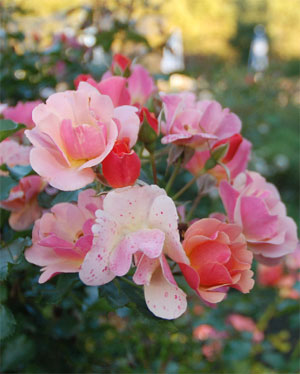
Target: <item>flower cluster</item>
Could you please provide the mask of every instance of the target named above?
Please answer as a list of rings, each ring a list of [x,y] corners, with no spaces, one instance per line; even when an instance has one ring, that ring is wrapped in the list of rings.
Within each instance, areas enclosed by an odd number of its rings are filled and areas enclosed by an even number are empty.
[[[242,126],[240,118],[215,100],[197,100],[195,93],[158,93],[154,80],[146,69],[122,55],[115,55],[110,68],[98,83],[91,75],[80,75],[74,81],[74,90],[55,93],[44,103],[37,101],[6,108],[2,113],[3,117],[25,125],[27,129],[17,131],[2,142],[0,147],[1,173],[1,177],[8,178],[13,169],[31,165],[33,170],[14,183],[8,194],[0,203],[1,207],[11,212],[8,224],[16,231],[29,230],[33,224],[32,245],[25,252],[26,260],[41,267],[40,284],[60,273],[77,273],[84,285],[101,286],[112,281],[116,277],[124,277],[137,286],[143,286],[146,304],[151,312],[158,317],[172,319],[182,316],[187,307],[187,296],[177,283],[181,275],[205,304],[211,306],[223,300],[231,287],[248,294],[254,285],[252,265],[254,259],[266,265],[277,265],[284,256],[294,252],[298,244],[296,224],[288,215],[276,188],[257,173],[247,170],[252,144],[240,134]],[[210,217],[199,219],[193,216],[202,196],[209,193],[211,189],[217,190],[227,215],[213,212]],[[48,209],[40,207],[38,198],[39,194],[54,195],[60,191],[78,191],[78,202],[61,202]],[[191,206],[183,213],[186,202],[182,197],[195,181],[198,187],[198,194]],[[168,170],[174,170],[167,180],[157,170],[157,162],[167,156]],[[174,183],[180,172],[190,173],[190,181],[174,191]],[[217,332],[201,328],[196,334],[200,341],[206,335],[218,337]],[[259,268],[261,282],[276,284],[266,276],[264,268]],[[240,320],[234,314],[229,322],[236,327]],[[153,180],[148,182],[151,167]],[[246,327],[254,333],[255,327]]]

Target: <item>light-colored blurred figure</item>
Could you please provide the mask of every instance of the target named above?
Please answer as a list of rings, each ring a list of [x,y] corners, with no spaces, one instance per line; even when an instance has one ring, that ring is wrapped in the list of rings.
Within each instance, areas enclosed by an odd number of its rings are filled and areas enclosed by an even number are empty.
[[[249,61],[248,65],[250,70],[254,71],[257,73],[261,73],[267,69],[269,63],[268,58],[268,54],[269,46],[267,38],[265,32],[265,28],[261,25],[257,25],[254,29],[254,36],[250,46]]]
[[[179,71],[184,70],[184,62],[183,45],[182,34],[180,29],[175,29],[168,40],[166,46],[163,50],[163,56],[161,62],[161,71],[166,74]]]

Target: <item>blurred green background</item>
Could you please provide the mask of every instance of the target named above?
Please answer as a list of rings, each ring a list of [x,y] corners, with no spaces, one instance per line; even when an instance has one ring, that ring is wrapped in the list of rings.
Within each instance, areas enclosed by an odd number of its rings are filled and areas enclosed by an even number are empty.
[[[73,88],[73,80],[79,73],[90,73],[98,80],[110,64],[112,53],[121,52],[133,57],[150,69],[157,79],[159,89],[176,90],[194,88],[201,98],[215,99],[239,115],[243,124],[243,135],[253,143],[253,153],[250,168],[256,170],[277,186],[291,216],[299,223],[299,116],[300,8],[298,0],[234,0],[105,1],[55,0],[44,2],[34,0],[8,1],[1,1],[1,43],[0,96],[1,102],[13,105],[20,101],[45,98],[52,92]],[[249,295],[242,295],[234,291],[216,309],[204,308],[196,297],[189,297],[189,311],[179,320],[169,322],[156,319],[147,312],[141,293],[131,291],[121,280],[100,288],[84,287],[74,275],[59,275],[43,286],[37,284],[38,269],[24,261],[22,254],[14,264],[9,264],[7,281],[2,279],[0,288],[2,345],[1,354],[1,372],[48,373],[203,373],[299,373],[299,299],[286,296],[276,287],[263,287],[257,284]],[[160,74],[160,63],[163,47],[175,26],[181,29],[184,43],[185,70],[171,76]],[[269,43],[269,67],[261,77],[248,70],[247,63],[254,26],[264,24]],[[235,312],[252,318],[265,338],[256,343],[250,331],[237,332],[226,321],[228,314]],[[200,324],[209,324],[226,335],[217,345],[214,339],[199,340],[194,331]],[[220,206],[219,200],[204,199],[197,211],[199,217],[203,217]],[[19,255],[26,244],[24,238],[19,238]],[[210,345],[211,355],[206,353],[205,345]],[[293,287],[300,293],[299,281]]]

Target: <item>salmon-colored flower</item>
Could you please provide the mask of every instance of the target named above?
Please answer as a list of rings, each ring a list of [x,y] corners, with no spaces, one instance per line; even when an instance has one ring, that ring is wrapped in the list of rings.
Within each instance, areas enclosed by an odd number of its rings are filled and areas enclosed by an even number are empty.
[[[0,201],[0,206],[5,209],[11,211],[9,219],[9,224],[14,230],[18,231],[22,231],[27,229],[41,216],[42,212],[42,208],[38,204],[37,196],[42,190],[45,186],[45,184],[39,176],[34,175],[32,176],[28,176],[21,179],[18,185],[12,188],[9,195],[8,199]]]
[[[190,261],[190,265],[184,264],[179,265],[190,287],[194,289],[201,298],[210,303],[217,303],[224,299],[226,292],[225,287],[233,287],[244,293],[248,293],[252,289],[254,282],[252,278],[253,272],[250,270],[252,261],[252,253],[247,250],[246,242],[239,226],[231,224],[227,224],[212,218],[208,218],[199,220],[192,224],[186,232],[183,243],[184,249]]]

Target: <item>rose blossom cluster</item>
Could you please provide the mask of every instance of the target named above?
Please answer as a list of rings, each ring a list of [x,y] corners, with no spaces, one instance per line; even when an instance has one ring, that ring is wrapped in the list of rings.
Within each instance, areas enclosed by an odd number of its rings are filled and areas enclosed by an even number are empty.
[[[187,307],[187,296],[173,277],[182,275],[190,287],[206,305],[213,305],[223,300],[231,287],[247,294],[254,286],[252,266],[253,258],[264,264],[273,265],[295,250],[298,241],[295,223],[288,215],[276,188],[257,173],[247,170],[252,144],[242,137],[240,118],[216,101],[198,100],[195,94],[186,92],[174,94],[158,93],[153,79],[146,69],[122,55],[115,55],[111,66],[98,83],[91,75],[79,75],[74,82],[75,89],[51,95],[45,103],[35,102],[17,115],[11,114],[26,104],[20,104],[3,112],[3,117],[28,125],[25,134],[32,146],[24,145],[22,138],[9,138],[2,142],[0,148],[1,163],[11,167],[30,164],[36,175],[27,175],[12,188],[8,197],[0,203],[2,208],[12,211],[9,223],[14,230],[26,230],[33,224],[32,246],[25,251],[25,258],[30,262],[41,267],[40,283],[44,283],[57,274],[77,272],[85,285],[100,286],[110,282],[116,277],[132,276],[132,282],[143,287],[147,306],[154,315],[171,320],[182,315]],[[208,173],[214,182],[205,191],[199,187],[199,196],[207,192],[212,185],[217,187],[227,215],[215,213],[209,217],[191,220],[193,208],[188,211],[180,231],[178,208],[184,201],[179,198],[194,183]],[[55,192],[80,190],[77,202],[58,203],[48,210],[39,207],[37,197],[49,185]],[[173,173],[166,183],[156,171],[156,159],[167,154]],[[172,184],[182,171],[191,173],[191,181],[172,195]],[[142,166],[153,171],[153,185],[139,179]],[[160,141],[167,151],[154,151]]]

